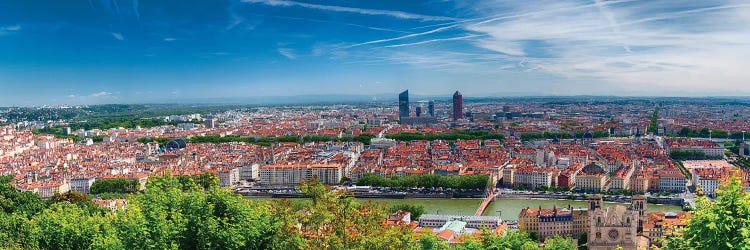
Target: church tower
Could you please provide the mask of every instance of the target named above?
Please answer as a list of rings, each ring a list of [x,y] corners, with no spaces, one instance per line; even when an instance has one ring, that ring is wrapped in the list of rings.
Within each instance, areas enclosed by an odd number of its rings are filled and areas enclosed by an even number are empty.
[[[632,197],[632,199],[631,210],[635,211],[637,213],[638,217],[638,223],[637,232],[642,234],[643,230],[643,226],[644,222],[646,219],[647,203],[647,199],[645,196],[641,195],[636,195]]]
[[[589,211],[591,212],[602,208],[602,195],[599,194],[589,195]]]
[[[645,198],[635,197],[632,205],[628,208],[621,205],[614,205],[604,208],[602,203],[603,197],[600,195],[591,195],[589,198],[589,209],[588,213],[589,219],[588,250],[615,250],[618,246],[625,250],[637,250],[639,243],[637,239],[638,235],[637,229],[640,209],[645,210]]]

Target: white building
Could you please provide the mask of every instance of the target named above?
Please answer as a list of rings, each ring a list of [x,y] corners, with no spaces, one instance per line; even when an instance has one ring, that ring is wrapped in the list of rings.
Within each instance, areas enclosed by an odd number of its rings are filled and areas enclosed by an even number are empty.
[[[666,174],[661,174],[659,181],[659,188],[661,191],[684,192],[686,189],[687,181],[684,175],[676,173],[670,173]]]
[[[50,198],[56,194],[61,194],[66,193],[70,191],[70,184],[66,182],[62,183],[45,183],[39,186],[32,189],[28,190],[29,191],[35,192],[39,194],[42,199]]]
[[[726,181],[732,174],[731,168],[695,168],[691,170],[693,179],[693,183],[696,183],[703,191],[705,195],[714,196],[722,181]]]
[[[90,188],[96,179],[97,178],[91,177],[87,178],[83,177],[81,178],[75,178],[71,179],[70,184],[70,190],[85,193],[90,193]]]
[[[315,176],[323,183],[329,185],[338,185],[344,175],[344,170],[345,166],[342,164],[324,164],[314,165],[290,164],[288,165],[265,165],[261,167],[260,174],[261,184],[266,185],[276,185],[291,186],[298,185],[301,181],[311,179]]]
[[[441,227],[450,221],[454,221],[456,220],[466,222],[466,227],[473,228],[481,228],[485,227],[490,228],[494,228],[502,224],[502,219],[498,216],[472,216],[450,215],[426,214],[419,217],[419,227]]]
[[[259,180],[260,178],[260,167],[258,163],[253,163],[252,165],[246,166],[241,167],[240,172],[240,179],[245,180]]]
[[[553,181],[555,178],[555,173],[556,169],[548,168],[532,168],[528,167],[526,168],[520,168],[516,170],[513,176],[514,186],[524,186],[528,188],[533,189],[544,187],[553,187]]]
[[[240,180],[240,167],[226,167],[228,168],[223,168],[218,171],[219,181],[219,185],[222,187],[228,187],[226,186],[234,187]]]
[[[610,189],[617,190],[626,190],[630,189],[630,181],[635,168],[630,166],[618,169],[612,176],[611,181]]]

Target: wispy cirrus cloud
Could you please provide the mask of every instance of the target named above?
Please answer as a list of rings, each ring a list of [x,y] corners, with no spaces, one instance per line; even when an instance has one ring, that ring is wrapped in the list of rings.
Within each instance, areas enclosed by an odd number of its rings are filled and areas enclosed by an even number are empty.
[[[114,39],[122,41],[123,39],[124,41],[124,36],[120,33],[112,32],[111,34]]]
[[[410,34],[391,38],[374,40],[355,44],[348,46],[348,48],[356,47],[366,45],[382,43],[412,38],[423,36],[431,34],[458,27],[458,25],[448,25],[450,26],[446,26],[430,30],[423,32]]]
[[[293,50],[288,48],[278,48],[277,50],[279,54],[289,59],[293,59],[291,60],[297,59],[297,56]]]
[[[22,29],[20,25],[9,25],[7,26],[0,26],[0,35],[4,35],[20,31]]]
[[[271,6],[288,7],[298,7],[328,11],[352,13],[366,15],[375,15],[388,16],[403,19],[413,19],[427,21],[437,21],[454,20],[458,19],[453,17],[439,16],[425,15],[399,11],[373,9],[369,9],[339,6],[314,4],[283,0],[244,0],[242,2],[251,3],[263,4]]]
[[[0,30],[3,31],[17,31],[21,30],[21,26],[19,25],[10,25],[8,26],[4,26],[0,27]]]
[[[478,17],[435,25],[417,27],[434,29],[402,36],[365,41],[344,47],[350,54],[360,56],[358,63],[378,65],[383,63],[408,64],[422,68],[453,71],[470,71],[495,74],[499,76],[509,73],[524,73],[530,76],[550,76],[565,81],[598,82],[605,86],[640,94],[656,91],[660,93],[678,88],[701,93],[729,92],[743,86],[750,77],[745,58],[750,56],[750,4],[743,2],[694,2],[678,5],[668,2],[550,0],[539,2],[515,1],[482,1],[471,7]],[[351,51],[368,44],[368,54]]]
[[[482,35],[468,35],[464,36],[447,38],[441,38],[426,40],[411,43],[397,44],[385,46],[383,47],[389,48],[393,48],[411,46],[419,45],[438,42],[451,41],[455,41],[468,40],[468,39],[477,37]]]
[[[464,25],[464,29],[488,36],[473,43],[477,47],[512,56],[524,61],[524,65],[539,72],[553,74],[572,79],[596,79],[618,84],[628,83],[632,86],[645,87],[705,89],[707,81],[722,82],[722,88],[730,89],[742,86],[742,79],[750,78],[750,73],[741,69],[747,66],[743,58],[750,55],[750,27],[746,24],[750,4],[733,4],[717,5],[709,3],[700,3],[676,7],[665,3],[626,3],[614,4],[596,1],[593,7],[588,4],[575,1],[550,1],[542,4],[522,2],[503,2],[507,8],[529,13],[538,11],[540,5],[559,10],[551,12]],[[575,9],[581,5],[585,9]]]

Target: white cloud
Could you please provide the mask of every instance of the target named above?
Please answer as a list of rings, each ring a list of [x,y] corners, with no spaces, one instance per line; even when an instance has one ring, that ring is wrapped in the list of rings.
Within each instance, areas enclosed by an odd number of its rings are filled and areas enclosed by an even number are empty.
[[[579,82],[599,83],[596,88],[608,91],[624,90],[629,91],[615,94],[668,94],[679,88],[696,94],[715,93],[734,93],[738,89],[743,89],[750,77],[747,60],[750,54],[750,3],[720,5],[714,2],[691,2],[678,5],[672,2],[598,1],[551,0],[539,1],[479,1],[470,11],[485,17],[452,22],[433,30],[397,37],[369,41],[344,48],[406,40],[407,43],[389,45],[379,48],[368,48],[367,52],[346,50],[362,60],[353,63],[377,65],[382,63],[407,64],[428,69],[466,73],[493,74],[497,76],[525,74],[531,84],[535,78],[570,83],[581,91],[586,91]],[[455,46],[444,46],[443,41],[461,41]],[[554,82],[545,82],[548,86],[557,88]]]
[[[114,38],[121,41],[125,39],[124,38],[123,35],[119,33],[114,33],[114,32],[110,34],[114,37],[112,38]]]
[[[99,98],[104,97],[108,97],[112,95],[112,93],[103,91],[101,92],[99,92],[91,94],[90,96],[93,97]]]
[[[177,39],[170,37],[166,37],[168,38],[164,38],[163,41],[167,42],[171,42],[176,40]]]
[[[289,59],[296,59],[297,57],[297,56],[292,49],[284,48],[278,48],[277,51],[283,56]]]
[[[0,31],[17,31],[21,30],[21,26],[19,25],[9,25],[11,26],[6,26],[0,27]]]
[[[750,79],[750,71],[742,70],[747,67],[746,59],[750,54],[750,26],[739,19],[735,12],[747,13],[749,5],[707,6],[685,6],[694,8],[686,11],[664,11],[664,6],[652,6],[648,3],[636,5],[602,5],[603,1],[589,11],[563,11],[516,18],[490,23],[467,25],[467,30],[486,34],[490,37],[475,44],[482,48],[519,57],[529,57],[525,63],[528,67],[567,78],[593,78],[616,84],[629,84],[634,88],[652,88],[662,90],[680,88],[700,91],[710,86],[722,88],[727,91],[743,86],[743,79]],[[514,8],[531,12],[538,8],[538,4],[515,2]],[[538,41],[544,45],[528,45],[528,41]],[[551,6],[562,3],[551,2],[542,6]]]
[[[90,103],[101,103],[109,100],[110,101],[118,99],[118,97],[114,95],[110,92],[104,91],[100,91],[102,92],[97,92],[85,95],[68,94],[67,99],[75,103],[83,103],[81,104]]]
[[[443,38],[427,40],[417,42],[401,44],[397,44],[393,45],[385,46],[387,48],[392,48],[410,46],[420,45],[425,44],[439,42],[447,41],[451,41],[468,40],[466,39],[477,37],[481,35],[468,35],[466,36],[455,37],[447,38]]]
[[[458,25],[451,25],[443,27],[423,32],[411,34],[406,35],[392,38],[375,40],[356,44],[349,46],[349,48],[365,45],[382,43],[387,42],[417,37],[431,34],[458,27]]]
[[[290,7],[298,7],[338,12],[344,12],[368,15],[381,15],[404,19],[415,19],[427,21],[456,20],[456,18],[440,16],[434,16],[417,14],[399,11],[382,10],[374,9],[367,9],[348,7],[325,5],[313,4],[282,0],[243,0],[243,2],[264,4],[269,6]]]
[[[21,26],[19,25],[12,25],[8,26],[0,26],[0,36],[5,35],[11,34],[12,33],[17,32],[21,30]]]

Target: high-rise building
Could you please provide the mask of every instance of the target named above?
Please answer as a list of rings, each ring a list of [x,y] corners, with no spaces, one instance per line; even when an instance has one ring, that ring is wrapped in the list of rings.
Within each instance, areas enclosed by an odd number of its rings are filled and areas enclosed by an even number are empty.
[[[399,117],[409,117],[409,98],[408,89],[399,94]]]
[[[204,121],[204,126],[205,124],[206,128],[216,128],[216,120],[214,119],[208,119]]]
[[[434,111],[434,101],[430,100],[428,103],[428,111],[429,115],[433,117],[435,116]]]
[[[458,91],[456,91],[453,95],[453,120],[456,120],[464,118],[463,109],[463,99],[462,94]]]
[[[415,106],[415,111],[416,117],[420,117],[421,116],[422,108],[421,106],[417,106],[416,108]]]

